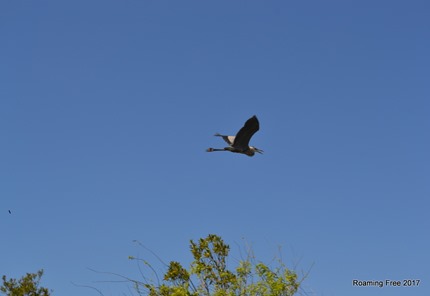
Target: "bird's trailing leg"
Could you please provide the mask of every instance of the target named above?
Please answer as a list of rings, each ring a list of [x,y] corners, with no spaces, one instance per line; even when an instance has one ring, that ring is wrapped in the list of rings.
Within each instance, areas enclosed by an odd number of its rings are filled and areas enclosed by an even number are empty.
[[[209,152],[220,151],[227,151],[224,149],[219,149],[213,148],[209,148],[205,151]]]

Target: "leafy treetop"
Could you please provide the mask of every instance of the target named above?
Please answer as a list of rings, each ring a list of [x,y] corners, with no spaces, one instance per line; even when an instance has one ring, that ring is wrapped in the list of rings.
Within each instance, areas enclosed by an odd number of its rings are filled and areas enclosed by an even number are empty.
[[[0,285],[0,291],[3,295],[12,296],[50,296],[51,291],[43,287],[39,287],[39,283],[43,274],[43,270],[40,270],[35,273],[28,273],[19,280],[11,279],[7,280],[5,275],[2,276],[2,280],[3,282],[1,287]]]
[[[226,261],[230,248],[219,236],[211,234],[204,238],[199,239],[198,242],[190,241],[190,247],[194,260],[188,270],[183,267],[180,263],[173,261],[168,265],[168,269],[163,278],[162,282],[157,284],[146,282],[134,281],[135,287],[139,295],[162,296],[292,296],[297,292],[300,285],[296,273],[288,269],[283,263],[279,261],[279,266],[273,269],[261,262],[256,263],[249,253],[246,259],[239,261],[238,265],[234,271],[228,269]],[[137,259],[131,256],[130,259]]]

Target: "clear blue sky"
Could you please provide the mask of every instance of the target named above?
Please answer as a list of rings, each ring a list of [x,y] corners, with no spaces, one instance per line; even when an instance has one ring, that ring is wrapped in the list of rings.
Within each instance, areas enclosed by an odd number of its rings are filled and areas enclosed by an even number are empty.
[[[113,278],[93,273],[86,268],[114,272],[139,278],[138,268],[126,257],[136,254],[158,265],[150,253],[132,243],[136,238],[166,261],[189,263],[188,241],[216,233],[232,246],[231,267],[240,256],[237,244],[243,246],[243,239],[252,244],[258,260],[270,261],[281,244],[286,265],[298,263],[297,271],[312,269],[301,291],[307,295],[430,295],[429,271],[430,121],[430,4],[426,1],[126,1],[0,1],[0,176],[1,214],[0,274],[15,277],[44,268],[44,285],[54,289],[54,296],[97,295],[96,291],[75,287],[71,283],[94,285],[108,295],[128,293],[126,284],[93,283]],[[216,132],[233,134],[255,113],[262,127],[251,142],[266,152],[251,158],[231,153],[205,153],[207,147],[224,147],[222,140],[212,136]],[[421,286],[414,288],[353,288],[351,280],[421,279]]]

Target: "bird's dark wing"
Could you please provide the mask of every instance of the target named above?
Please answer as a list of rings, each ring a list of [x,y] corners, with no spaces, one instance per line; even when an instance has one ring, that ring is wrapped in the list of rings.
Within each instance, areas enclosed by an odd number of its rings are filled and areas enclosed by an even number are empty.
[[[244,150],[248,149],[249,145],[249,142],[251,138],[259,129],[259,122],[256,116],[254,114],[254,116],[247,120],[245,124],[239,131],[236,136],[234,140],[233,147],[236,148]]]

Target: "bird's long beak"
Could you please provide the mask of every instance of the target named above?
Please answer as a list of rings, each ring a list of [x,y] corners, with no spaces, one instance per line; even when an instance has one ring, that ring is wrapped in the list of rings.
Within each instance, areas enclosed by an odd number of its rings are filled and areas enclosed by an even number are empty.
[[[264,151],[254,147],[255,151],[258,153],[263,154]]]

